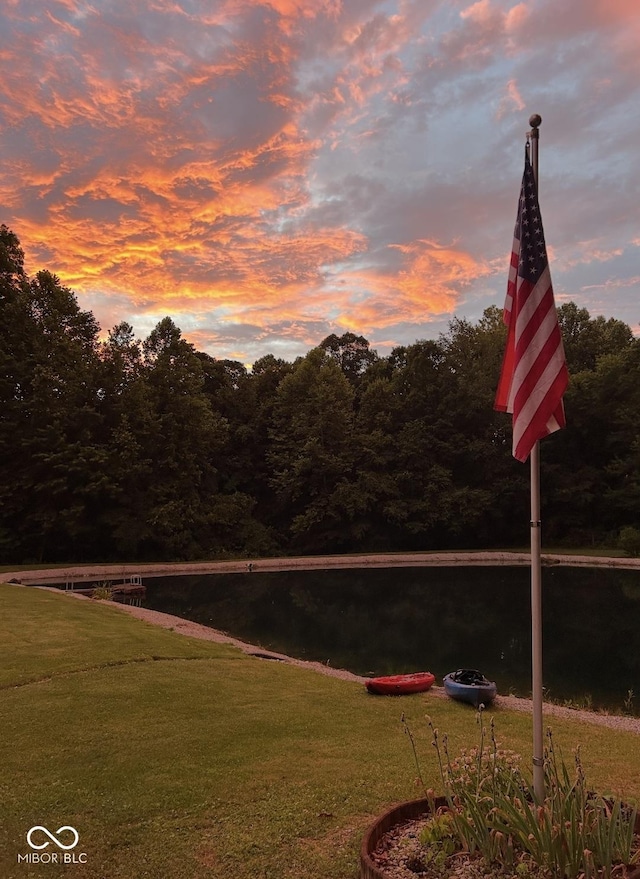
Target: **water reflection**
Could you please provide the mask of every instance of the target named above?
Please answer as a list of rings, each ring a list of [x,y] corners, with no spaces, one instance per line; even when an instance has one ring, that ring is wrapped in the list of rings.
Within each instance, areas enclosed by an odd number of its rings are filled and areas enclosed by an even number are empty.
[[[390,569],[261,573],[148,578],[146,606],[210,625],[251,643],[301,658],[321,661],[362,674],[387,674],[429,669],[440,679],[445,673],[462,666],[476,667],[498,682],[499,692],[528,696],[531,688],[530,653],[530,573],[526,567],[431,567]],[[556,567],[543,569],[543,630],[544,686],[550,698],[580,703],[591,698],[594,707],[621,708],[631,689],[640,696],[640,579],[636,572]]]

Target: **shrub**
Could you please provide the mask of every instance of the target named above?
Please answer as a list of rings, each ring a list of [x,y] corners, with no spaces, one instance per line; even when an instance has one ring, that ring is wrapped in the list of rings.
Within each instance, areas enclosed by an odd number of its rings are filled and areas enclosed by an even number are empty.
[[[619,548],[632,557],[636,557],[640,556],[640,530],[632,526],[628,526],[620,530],[618,541]]]

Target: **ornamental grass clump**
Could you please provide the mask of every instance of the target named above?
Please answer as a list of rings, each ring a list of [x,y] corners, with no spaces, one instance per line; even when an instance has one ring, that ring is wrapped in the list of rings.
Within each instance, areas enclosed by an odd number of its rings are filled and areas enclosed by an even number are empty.
[[[110,585],[108,580],[94,584],[93,591],[91,597],[97,600],[113,600],[113,589]]]
[[[637,863],[640,859],[635,832],[636,810],[615,799],[605,798],[588,789],[578,748],[571,770],[556,750],[550,729],[544,753],[545,800],[537,803],[532,782],[521,770],[521,756],[498,745],[492,718],[488,737],[481,710],[478,714],[479,745],[471,749],[465,749],[454,759],[449,753],[447,735],[441,737],[428,718],[450,819],[443,840],[455,835],[457,852],[466,852],[470,858],[481,859],[486,867],[495,867],[514,876],[551,876],[560,879],[608,879],[617,874],[624,875],[627,866]],[[421,836],[426,849],[437,845],[437,824],[429,820]],[[418,756],[411,731],[403,717],[404,728],[410,739],[419,776],[422,781]],[[435,863],[436,859],[432,853],[424,857],[424,863]],[[425,791],[431,803],[435,804],[434,791]],[[451,843],[447,842],[440,850],[450,853]],[[433,808],[436,819],[439,812]]]

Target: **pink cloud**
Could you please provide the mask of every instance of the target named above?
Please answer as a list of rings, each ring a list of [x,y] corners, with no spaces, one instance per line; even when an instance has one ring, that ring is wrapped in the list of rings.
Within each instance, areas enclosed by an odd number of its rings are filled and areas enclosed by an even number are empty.
[[[637,15],[635,2],[588,0],[506,2],[498,0],[444,4],[429,0],[325,0],[225,0],[221,3],[118,0],[108,4],[11,0],[0,11],[0,64],[4,78],[0,102],[0,199],[8,222],[24,243],[30,271],[46,265],[113,321],[118,307],[151,318],[166,311],[194,316],[192,330],[241,350],[248,338],[306,340],[332,326],[376,331],[388,339],[456,311],[461,304],[504,294],[499,275],[511,234],[519,179],[522,136],[529,111],[543,111],[555,152],[572,147],[570,171],[547,171],[558,271],[580,271],[611,264],[612,277],[629,253],[630,193],[614,176],[634,178],[637,124],[628,110],[637,91]],[[600,146],[591,153],[584,135],[587,125]]]
[[[500,102],[497,115],[499,119],[508,112],[519,112],[525,109],[525,103],[520,93],[517,83],[515,79],[512,79],[507,82],[505,95]]]

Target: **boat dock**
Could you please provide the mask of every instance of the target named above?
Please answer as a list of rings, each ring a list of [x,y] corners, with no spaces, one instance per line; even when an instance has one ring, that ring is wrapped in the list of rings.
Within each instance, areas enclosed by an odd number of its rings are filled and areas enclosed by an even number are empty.
[[[115,579],[106,579],[94,583],[90,586],[86,586],[86,580],[80,582],[67,580],[64,586],[64,591],[82,595],[93,598],[97,595],[111,600],[136,606],[141,606],[142,600],[146,594],[146,588],[140,575],[132,575]]]

